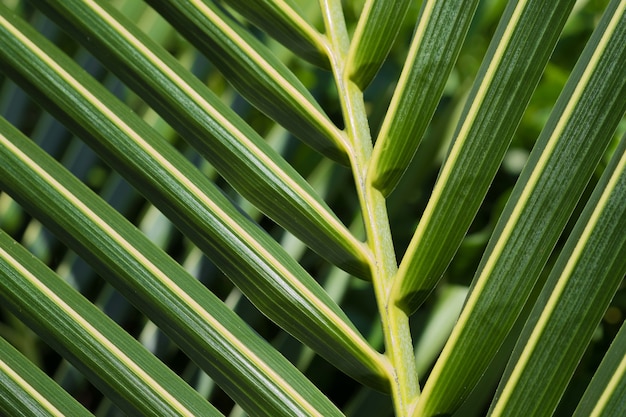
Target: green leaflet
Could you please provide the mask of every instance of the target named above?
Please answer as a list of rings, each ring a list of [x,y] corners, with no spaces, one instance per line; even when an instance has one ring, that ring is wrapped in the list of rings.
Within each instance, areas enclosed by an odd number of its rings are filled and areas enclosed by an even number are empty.
[[[423,3],[419,20],[409,53],[389,108],[375,143],[374,151],[369,167],[369,182],[386,196],[391,193],[404,173],[415,153],[438,104],[445,85],[456,60],[478,2],[477,0],[458,0],[444,1],[430,0]]]
[[[265,315],[348,374],[380,389],[386,389],[387,380],[382,357],[367,344],[342,311],[304,269],[256,225],[240,214],[209,180],[133,113],[112,97],[110,93],[77,68],[76,64],[45,41],[37,33],[14,17],[10,20],[0,19],[0,36],[4,46],[0,55],[6,71],[48,109],[84,139],[112,166],[145,195],[233,280],[242,291]],[[40,47],[55,55],[54,61]],[[32,43],[37,38],[39,46]]]
[[[410,0],[368,0],[360,17],[350,48],[345,70],[347,77],[363,90],[368,86],[384,62],[398,33],[411,2]]]
[[[626,403],[623,398],[626,398],[626,354],[626,322],[622,324],[619,331],[601,363],[574,413],[573,417],[605,417],[618,416],[626,414]]]
[[[425,386],[416,413],[435,413],[453,411],[466,396],[489,364],[518,316],[578,200],[582,194],[615,129],[626,109],[626,80],[623,76],[623,69],[626,64],[626,51],[622,46],[626,38],[626,25],[608,25],[614,19],[623,19],[622,12],[614,13],[616,1],[603,17],[570,77],[544,129],[539,138],[500,218],[476,273],[463,311],[448,341]]]
[[[60,417],[65,416],[93,416],[87,410],[36,366],[0,336],[0,413],[8,416],[27,415],[50,416]],[[0,231],[0,241],[7,241],[5,233]],[[4,259],[3,250],[0,246],[0,259]],[[4,263],[0,260],[0,270],[4,269]]]
[[[558,259],[525,325],[496,394],[497,401],[491,406],[491,416],[540,416],[555,409],[570,379],[610,302],[626,274],[626,158],[626,136],[624,136],[603,176],[587,204]],[[532,404],[528,404],[527,398],[533,398]]]
[[[0,299],[19,317],[35,330],[51,345],[66,357],[85,375],[122,409],[128,413],[155,416],[169,415],[192,416],[196,415],[221,416],[218,411],[114,322],[78,293],[24,248],[0,230]],[[46,399],[61,400],[47,395]]]
[[[486,55],[457,127],[452,144],[428,204],[399,268],[391,299],[409,313],[414,312],[429,294],[442,275],[459,246],[477,211],[494,177],[535,86],[550,55],[574,2],[570,0],[560,0],[548,3],[538,0],[520,0],[509,3]]]
[[[204,85],[184,68],[163,49],[152,41],[130,22],[109,6],[90,0],[34,2],[67,30],[126,83],[134,89],[201,153],[235,189],[258,208],[295,235],[320,255],[354,275],[366,278],[370,275],[363,244],[355,239],[303,178],[254,131]]]
[[[267,47],[239,26],[218,7],[214,3],[200,0],[183,1],[159,0],[149,0],[148,3],[164,17],[219,69],[226,78],[247,100],[317,151],[342,164],[347,164],[345,137],[341,131],[331,122],[312,96],[288,68],[269,51]]]
[[[303,14],[292,0],[226,0],[225,2],[251,22],[269,34],[292,51],[307,61],[325,69],[331,69],[326,54],[326,39],[303,18]]]
[[[40,149],[2,119],[0,186],[41,219],[85,259],[95,267],[121,292],[165,332],[177,345],[218,383],[237,402],[252,413],[289,416],[299,413],[323,414],[338,415],[337,411],[323,395],[287,361],[252,330],[215,296],[127,221]]]

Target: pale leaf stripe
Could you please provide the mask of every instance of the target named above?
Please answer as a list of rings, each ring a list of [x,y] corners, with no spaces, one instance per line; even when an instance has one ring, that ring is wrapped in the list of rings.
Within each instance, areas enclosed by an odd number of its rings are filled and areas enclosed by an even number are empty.
[[[590,417],[598,417],[604,415],[604,409],[619,385],[626,377],[626,356],[625,354],[617,369],[610,380],[605,391],[603,393],[597,403]]]
[[[272,0],[281,11],[286,14],[297,27],[304,33],[305,33],[310,40],[315,43],[318,48],[323,49],[327,49],[328,43],[325,37],[316,30],[305,20],[302,17],[290,4],[283,0]]]
[[[410,5],[411,0],[368,0],[365,4],[355,30],[346,61],[345,77],[349,79],[363,91],[367,88],[383,64],[397,36]]]
[[[528,0],[521,0],[517,5],[513,13],[510,23],[505,30],[492,59],[486,71],[483,82],[481,84],[470,107],[467,115],[459,131],[458,136],[446,160],[431,196],[428,204],[419,223],[413,239],[405,257],[409,257],[413,247],[417,245],[429,222],[428,220],[434,216],[434,211],[438,206],[438,202],[441,198],[444,186],[451,174],[454,167],[464,148],[465,141],[476,118],[479,110],[484,100],[505,52],[514,33],[520,18]],[[398,273],[398,277],[405,278],[409,266],[407,262],[402,262]],[[400,285],[399,281],[396,286]]]
[[[251,151],[253,152],[258,159],[262,160],[267,167],[278,176],[321,214],[327,212],[324,208],[287,175],[263,152],[236,126],[227,118],[219,112],[214,110],[213,107],[182,78],[148,48],[147,48],[122,25],[95,2],[90,0],[83,0],[111,26],[149,60],[156,66],[160,68],[163,73],[200,107],[204,108],[213,117]],[[325,216],[329,222],[333,222],[336,227],[340,227],[337,221],[331,216]]]

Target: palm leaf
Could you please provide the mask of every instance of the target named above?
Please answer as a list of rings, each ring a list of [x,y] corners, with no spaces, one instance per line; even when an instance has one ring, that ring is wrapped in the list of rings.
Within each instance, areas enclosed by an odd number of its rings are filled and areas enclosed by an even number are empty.
[[[0,379],[3,389],[0,393],[0,410],[6,415],[36,415],[61,416],[65,415],[84,416],[92,415],[56,383],[4,339],[0,337]]]
[[[623,328],[624,226],[624,116],[626,109],[624,1],[591,2],[518,0],[481,2],[466,0],[412,2],[323,0],[179,1],[115,1],[84,0],[23,2],[11,0],[0,5],[0,265],[0,412],[9,415],[119,415],[346,415],[350,416],[619,415],[623,401]]]
[[[84,83],[88,80],[78,70],[74,76],[66,71],[73,68],[71,61],[66,61],[62,67],[56,65],[55,80],[46,80],[43,73],[31,76],[27,88],[39,88],[47,91],[47,95],[67,95],[65,107],[59,110],[70,126],[87,138],[92,138],[94,147],[140,189],[151,190],[156,204],[186,231],[207,254],[212,257],[265,314],[316,349],[339,355],[334,358],[341,365],[353,354],[338,353],[344,349],[363,349],[363,358],[372,368],[361,375],[370,374],[375,384],[383,388],[382,368],[378,354],[369,348],[345,315],[307,273],[282,251],[280,247],[234,209],[221,193],[181,156],[139,120],[129,115],[96,83],[88,90],[79,85],[78,76]],[[33,54],[25,60],[29,68],[16,69],[26,74],[51,59],[33,43],[21,44],[27,38],[5,20],[6,35],[11,34],[17,48],[30,50]],[[230,257],[221,248],[236,242]],[[11,50],[7,48],[5,57],[9,63]],[[346,335],[340,339],[328,337],[338,334]],[[115,142],[112,136],[101,133],[115,132]],[[326,349],[339,340],[341,345]],[[30,33],[30,39],[37,39],[37,35]],[[76,108],[90,110],[77,113]],[[104,104],[99,97],[100,93],[104,98]],[[57,56],[63,63],[63,56]]]
[[[556,407],[574,370],[626,272],[626,219],[623,215],[626,210],[626,137],[621,143],[581,216],[548,279],[523,331],[502,382],[500,394],[492,409],[492,415],[521,415],[519,403],[526,403],[526,398],[535,398],[532,408],[527,406],[524,415],[540,415]],[[599,251],[606,260],[600,267],[589,259],[596,258]]]
[[[330,68],[326,51],[326,39],[305,19],[305,15],[298,5],[290,0],[254,0],[250,1],[234,0],[227,0],[228,4],[239,13],[301,57],[314,64],[326,69]]]
[[[297,78],[261,43],[253,36],[240,28],[217,6],[211,2],[195,1],[189,2],[152,0],[148,3],[158,11],[192,43],[216,65],[224,75],[246,99],[314,148],[343,164],[347,162],[345,138]]]
[[[457,249],[486,193],[508,147],[509,143],[560,33],[574,2],[569,0],[551,2],[548,7],[544,2],[530,0],[509,3],[488,51],[455,131],[454,139],[424,214],[401,264],[395,284],[393,297],[404,310],[412,312],[421,304],[441,277]],[[528,34],[534,34],[529,40]]]
[[[174,415],[195,415],[199,414],[217,416],[221,414],[141,346],[129,335],[73,290],[61,279],[39,262],[33,262],[30,253],[4,234],[0,233],[0,245],[4,248],[0,251],[2,266],[2,299],[14,311],[68,357],[123,409],[130,413],[155,416],[165,412]],[[40,397],[39,404],[53,410],[52,404],[43,404]]]
[[[43,2],[38,4],[64,26],[73,30],[74,37],[82,43],[143,97],[227,179],[240,194],[326,258],[342,266],[355,275],[368,276],[369,272],[362,244],[353,237],[301,176],[266,144],[263,139],[196,78],[192,76],[164,50],[139,31],[130,29],[130,23],[112,8],[104,4],[78,1],[74,2]],[[135,58],[131,61],[127,60],[128,55]]]
[[[539,139],[502,214],[476,274],[471,291],[458,323],[424,389],[424,397],[435,396],[436,400],[423,402],[431,409],[442,410],[457,406],[463,392],[476,382],[491,360],[521,311],[547,259],[606,147],[626,105],[614,92],[625,89],[624,79],[619,69],[624,58],[620,39],[623,35],[615,24],[609,25],[611,19],[619,21],[622,17],[609,11],[588,44]]]
[[[626,370],[626,356],[623,354],[626,349],[626,336],[625,326],[623,323],[611,346],[607,352],[602,362],[584,394],[574,414],[575,417],[588,416],[607,416],[623,414],[626,410],[626,405],[623,400],[626,390],[626,378],[624,374]]]
[[[14,195],[55,229],[88,260],[104,271],[115,286],[139,307],[173,339],[206,371],[210,374],[234,397],[251,410],[288,415],[298,408],[309,409],[320,406],[331,414],[337,414],[324,397],[319,394],[285,359],[272,349],[218,299],[146,238],[103,202],[95,198],[88,189],[12,128],[3,123],[3,145],[3,179],[29,183],[29,187],[16,190]],[[276,381],[283,387],[271,389],[276,395],[273,400],[261,395],[256,399],[250,398],[252,390],[266,390],[270,381]],[[15,187],[3,180],[2,188],[11,191]],[[289,404],[285,403],[285,394],[295,399]],[[64,215],[73,208],[74,212],[72,218]],[[276,372],[285,373],[279,378]],[[179,314],[167,314],[174,311]],[[312,393],[312,399],[306,399]]]
[[[457,2],[453,1],[442,2],[432,1],[425,2],[422,8],[421,15],[398,86],[380,130],[370,165],[371,172],[369,174],[371,183],[385,195],[389,195],[395,187],[411,161],[424,134],[438,103],[445,84],[459,52],[478,2],[474,0]]]
[[[362,90],[369,85],[383,63],[400,29],[400,24],[403,20],[411,3],[407,0],[393,1],[383,1],[367,0],[357,26],[350,48],[346,64],[346,76]]]

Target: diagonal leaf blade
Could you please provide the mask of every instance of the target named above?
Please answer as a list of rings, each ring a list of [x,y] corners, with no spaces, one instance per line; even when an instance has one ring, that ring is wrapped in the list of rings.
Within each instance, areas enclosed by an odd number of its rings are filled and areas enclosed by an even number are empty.
[[[247,32],[240,28],[213,3],[196,0],[188,1],[151,0],[147,1],[220,70],[233,86],[252,104],[319,152],[338,162],[347,165],[348,161],[345,153],[347,148],[344,134],[332,123],[313,97],[287,67],[270,52],[267,47]]]
[[[327,47],[324,37],[304,19],[303,14],[296,3],[291,0],[226,0],[225,2],[240,14],[270,35],[292,51],[307,61],[325,69],[330,69],[328,58],[326,53]]]
[[[496,394],[498,400],[492,404],[490,414],[494,416],[538,416],[555,409],[566,387],[610,302],[626,274],[626,177],[626,140],[625,136],[575,226],[548,279],[525,325]],[[534,399],[532,406],[527,403],[528,397]]]
[[[463,311],[449,339],[424,388],[422,401],[418,406],[418,412],[451,410],[458,406],[474,385],[500,347],[523,307],[566,223],[610,140],[613,133],[626,109],[626,104],[622,98],[626,91],[626,82],[621,71],[626,62],[626,53],[621,46],[624,40],[624,27],[609,24],[613,19],[622,20],[622,13],[614,13],[617,2],[613,2],[586,47],[539,138],[500,218],[476,273]]]
[[[30,415],[62,417],[67,415],[76,416],[93,416],[86,409],[51,379],[5,340],[0,337],[0,411],[5,415]],[[0,241],[4,234],[0,231]]]
[[[350,48],[345,69],[347,78],[354,82],[361,90],[365,90],[379,70],[387,56],[400,29],[401,25],[411,4],[411,0],[396,0],[392,1],[380,0],[368,0],[360,17]]]
[[[535,86],[558,38],[559,34],[574,3],[570,0],[560,0],[548,3],[536,0],[521,0],[509,2],[500,22],[455,132],[454,139],[428,204],[402,261],[393,288],[392,300],[409,313],[414,312],[429,294],[442,275],[459,246],[484,197],[506,151]]]
[[[363,244],[355,239],[306,181],[250,127],[225,105],[201,82],[190,74],[162,48],[151,40],[110,6],[90,0],[86,1],[34,1],[38,6],[70,32],[79,41],[138,93],[190,142],[245,198],[303,241],[317,253],[351,273],[360,277],[369,277],[369,271]]]
[[[368,178],[372,185],[387,196],[391,193],[404,173],[412,159],[440,100],[446,82],[456,60],[478,2],[477,0],[466,0],[444,1],[430,0],[423,3],[419,20],[404,67],[376,141],[369,167]]]
[[[573,417],[583,417],[587,416],[596,417],[606,417],[622,415],[626,413],[626,404],[623,400],[626,396],[626,354],[626,323],[623,323],[619,331],[596,372],[573,415]]]
[[[265,315],[348,374],[384,390],[387,385],[386,370],[381,356],[368,345],[344,313],[311,276],[272,239],[255,224],[238,212],[210,181],[140,119],[125,108],[107,91],[77,68],[74,62],[62,55],[29,28],[15,19],[0,19],[0,37],[6,46],[0,55],[7,72],[54,114],[82,137],[132,184],[147,195],[200,249],[207,254]],[[56,62],[34,43],[37,38],[40,46],[55,54]],[[49,101],[54,96],[58,101]]]
[[[0,125],[2,145],[0,149],[0,186],[34,214],[90,264],[102,271],[102,275],[165,332],[191,358],[204,370],[234,399],[246,409],[256,413],[287,416],[300,413],[328,413],[336,416],[338,412],[309,381],[222,302],[118,213],[113,210],[84,185],[4,120]]]
[[[148,416],[157,416],[165,414],[190,416],[197,415],[220,416],[219,412],[115,323],[102,313],[38,260],[34,260],[32,254],[0,231],[0,265],[2,274],[0,297],[11,310],[71,361],[121,408],[131,414],[137,413]]]

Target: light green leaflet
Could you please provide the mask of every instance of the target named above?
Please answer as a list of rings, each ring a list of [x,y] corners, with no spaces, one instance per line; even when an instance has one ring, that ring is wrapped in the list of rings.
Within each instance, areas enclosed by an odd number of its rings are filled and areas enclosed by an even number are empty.
[[[191,358],[245,409],[254,414],[279,415],[289,416],[300,413],[339,415],[337,409],[296,369],[215,296],[120,215],[33,143],[23,136],[4,120],[0,118],[0,161],[0,186],[62,238],[83,258],[99,270],[103,276],[156,324]]]
[[[197,0],[184,1],[178,0],[151,0],[146,1],[165,18],[220,70],[225,77],[248,101],[321,153],[343,164],[347,164],[345,135],[329,119],[310,93],[285,65],[262,43],[227,16],[212,2]]]
[[[38,260],[4,233],[0,232],[0,298],[11,311],[40,333],[45,340],[65,356],[104,393],[110,398],[118,400],[117,404],[128,413],[150,416],[175,415],[191,417],[195,415],[222,416],[217,410],[121,328]],[[41,406],[45,405],[40,397]]]
[[[413,157],[438,104],[449,75],[454,65],[479,0],[452,0],[448,1],[428,0],[423,4],[416,30],[405,64],[389,108],[375,143],[374,151],[369,167],[368,180],[387,197],[394,189]]]
[[[547,2],[540,0],[520,0],[509,2],[490,45],[456,129],[451,147],[427,206],[400,266],[394,285],[392,299],[408,313],[414,312],[436,285],[454,255],[469,227],[495,175],[515,130],[552,51],[574,2],[573,0],[560,0]]]
[[[626,273],[626,136],[624,136],[610,163],[587,204],[558,259],[525,325],[496,395],[497,401],[492,406],[490,414],[494,416],[541,416],[556,408],[588,344]],[[600,264],[596,261],[600,255],[604,261]],[[527,398],[534,398],[530,405]]]
[[[624,322],[596,372],[580,402],[574,413],[573,417],[608,417],[626,415],[626,403],[623,398],[626,398],[626,354],[626,322]]]
[[[321,34],[306,21],[302,12],[292,0],[226,0],[225,2],[251,22],[269,34],[299,56],[314,64],[326,69],[330,69],[326,51],[327,47],[325,37]]]
[[[315,251],[333,263],[360,277],[368,277],[369,273],[363,244],[356,240],[319,197],[308,183],[249,126],[242,120],[203,84],[178,63],[169,53],[152,41],[110,6],[90,0],[72,1],[35,1],[45,12],[71,31],[72,35],[148,102],[157,111],[193,146],[199,151],[242,196],[299,238]]]
[[[67,125],[88,142],[112,166],[125,176],[130,183],[150,197],[152,202],[167,216],[202,250],[209,256],[264,314],[345,372],[367,383],[383,389],[387,386],[386,371],[381,356],[368,345],[343,312],[313,278],[271,238],[236,209],[207,178],[153,130],[77,67],[75,63],[59,52],[29,27],[14,17],[10,20],[0,19],[0,34],[4,47],[0,53],[0,59],[10,75]],[[54,54],[55,60],[46,54],[41,47]]]
[[[368,86],[384,62],[399,31],[412,0],[368,0],[361,15],[354,35],[350,45],[350,49],[346,64],[346,76],[362,90]]]
[[[62,417],[67,416],[93,416],[87,410],[42,371],[38,368],[5,340],[0,337],[0,388],[0,413],[7,416],[30,415]],[[3,251],[0,247],[0,270],[3,270]],[[5,240],[4,232],[0,231],[0,242]],[[1,271],[0,276],[4,276]]]
[[[499,348],[521,311],[540,273],[607,146],[626,108],[626,80],[623,76],[623,69],[626,65],[626,51],[622,46],[626,40],[626,25],[616,23],[624,20],[623,10],[616,11],[617,0],[607,10],[570,77],[546,125],[539,138],[500,218],[474,278],[470,293],[460,318],[425,386],[416,413],[448,412],[456,408],[478,380]]]

